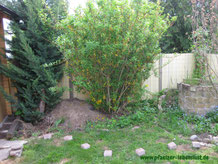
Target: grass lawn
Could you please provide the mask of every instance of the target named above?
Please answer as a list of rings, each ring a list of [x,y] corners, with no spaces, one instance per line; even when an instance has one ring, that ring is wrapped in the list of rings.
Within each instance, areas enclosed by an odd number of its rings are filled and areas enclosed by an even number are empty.
[[[139,129],[132,130],[132,126],[126,127],[121,129],[117,129],[110,131],[100,131],[94,128],[83,131],[74,131],[70,134],[74,136],[72,141],[65,141],[62,139],[65,134],[61,133],[56,133],[51,140],[34,139],[28,144],[24,148],[23,156],[20,162],[28,164],[33,163],[45,164],[50,163],[60,163],[64,161],[67,163],[83,164],[87,163],[100,164],[104,163],[119,164],[131,164],[154,163],[156,162],[141,159],[135,154],[135,149],[140,148],[144,148],[146,152],[146,156],[169,155],[209,155],[209,161],[192,161],[192,163],[209,163],[207,164],[217,163],[218,159],[216,156],[218,151],[217,146],[212,148],[196,150],[191,149],[191,141],[187,140],[189,139],[169,132],[159,126],[154,124],[154,122],[147,123],[141,123]],[[183,145],[177,150],[169,150],[167,147],[167,143],[171,142],[174,141],[178,145]],[[113,157],[104,157],[103,153],[105,149],[109,149],[113,151]],[[89,143],[91,146],[91,148],[86,150],[81,149],[80,146],[84,143]],[[189,163],[188,161],[174,160],[170,163]],[[162,163],[168,161],[160,161],[160,160],[155,163]],[[186,149],[182,148],[189,146],[190,144],[190,148]]]

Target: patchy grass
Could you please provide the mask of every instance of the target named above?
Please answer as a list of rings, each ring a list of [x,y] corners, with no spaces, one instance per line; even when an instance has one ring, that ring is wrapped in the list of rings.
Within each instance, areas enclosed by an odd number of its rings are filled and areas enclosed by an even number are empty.
[[[168,108],[164,108],[163,112],[158,111],[154,104],[150,102],[143,102],[129,107],[130,114],[125,116],[115,117],[111,119],[98,118],[99,122],[88,122],[86,129],[83,131],[74,131],[70,133],[73,137],[73,141],[63,141],[63,136],[68,135],[56,127],[56,131],[58,131],[51,140],[33,139],[29,144],[25,146],[22,159],[20,163],[28,164],[31,163],[37,164],[58,163],[87,164],[100,164],[104,163],[121,164],[163,163],[168,161],[153,161],[144,160],[137,156],[135,152],[136,148],[144,148],[146,152],[146,156],[160,156],[195,155],[209,156],[209,160],[203,161],[194,160],[190,163],[201,163],[216,164],[218,160],[218,146],[211,148],[202,148],[199,150],[192,149],[191,141],[189,139],[190,135],[198,133],[210,133],[216,136],[218,131],[217,116],[217,110],[205,117],[191,116],[187,115],[175,106]],[[168,150],[167,143],[174,141],[178,146],[177,150]],[[103,152],[107,149],[113,150],[113,157],[103,157]],[[84,143],[89,143],[92,147],[87,150],[83,150],[80,146]],[[189,163],[189,161],[173,160],[170,164],[185,163]],[[132,130],[132,129],[137,124],[140,128]],[[109,129],[109,131],[103,131],[103,129]]]
[[[142,159],[135,154],[135,149],[142,147],[146,152],[146,156],[165,155],[209,155],[210,159],[211,160],[203,162],[210,164],[214,162],[215,164],[217,159],[218,160],[216,151],[218,147],[199,150],[187,149],[183,149],[175,151],[167,149],[167,143],[174,141],[178,145],[188,145],[192,142],[183,139],[177,135],[169,132],[157,125],[146,123],[141,124],[139,129],[132,130],[130,127],[128,127],[107,132],[108,131],[100,131],[96,129],[89,129],[86,131],[75,131],[71,133],[73,136],[73,141],[63,141],[62,137],[65,135],[60,136],[60,134],[54,136],[52,140],[34,139],[29,144],[24,147],[23,158],[21,162],[26,164],[33,163],[43,164],[52,163],[59,163],[62,161],[66,161],[66,163],[80,164],[87,163],[93,163],[97,164],[108,163],[116,164],[133,163],[133,164],[148,163],[149,162],[154,163],[154,161],[146,161]],[[103,153],[105,149],[113,150],[113,158],[107,157],[108,158],[103,157]],[[91,148],[87,150],[80,149],[81,144],[88,142],[91,146]],[[180,163],[181,161],[174,160],[172,163]],[[160,138],[164,138],[164,142],[160,142]],[[56,146],[57,140],[59,140],[59,146]],[[200,163],[204,161],[194,161],[196,163]],[[156,161],[158,163],[165,161]]]

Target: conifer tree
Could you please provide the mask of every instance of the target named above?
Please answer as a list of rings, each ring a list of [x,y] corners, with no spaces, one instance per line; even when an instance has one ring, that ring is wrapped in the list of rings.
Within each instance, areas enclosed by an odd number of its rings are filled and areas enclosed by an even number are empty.
[[[1,73],[10,78],[17,89],[16,99],[16,103],[14,104],[15,114],[20,115],[26,122],[34,122],[39,120],[44,112],[51,110],[60,100],[62,93],[62,91],[56,87],[58,82],[62,78],[63,70],[61,62],[63,59],[63,55],[59,51],[55,44],[52,41],[58,32],[53,26],[52,9],[42,0],[29,0],[25,1],[14,1],[16,7],[16,11],[20,17],[20,22],[11,22],[11,29],[14,35],[12,41],[8,41],[11,46],[11,50],[12,58],[8,60],[8,64],[7,66],[0,63]]]

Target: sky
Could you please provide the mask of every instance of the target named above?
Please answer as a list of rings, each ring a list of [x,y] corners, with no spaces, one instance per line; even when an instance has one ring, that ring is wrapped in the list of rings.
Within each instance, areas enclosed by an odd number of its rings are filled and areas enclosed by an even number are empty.
[[[9,25],[10,21],[7,19],[3,18],[3,26],[5,33],[4,31],[5,39],[12,40],[12,35],[7,34],[7,32],[5,31],[9,30]],[[5,42],[5,47],[6,49],[10,49],[10,45],[6,43]],[[10,53],[6,53],[7,56],[10,57],[11,57],[11,54]]]
[[[69,2],[69,14],[72,14],[74,10],[74,9],[80,5],[83,7],[85,7],[85,5],[88,0],[68,0]]]

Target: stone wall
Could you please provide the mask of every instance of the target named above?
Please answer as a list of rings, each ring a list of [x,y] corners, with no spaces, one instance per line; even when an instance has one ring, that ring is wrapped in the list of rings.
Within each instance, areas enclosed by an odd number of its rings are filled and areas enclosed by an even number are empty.
[[[218,93],[216,93],[216,90],[218,91],[218,85],[214,86],[217,88],[215,89],[213,86],[192,86],[188,84],[181,83],[177,85],[179,92],[179,104],[182,109],[188,113],[194,113],[200,115],[204,115],[208,112],[212,110],[214,107],[218,106]]]

